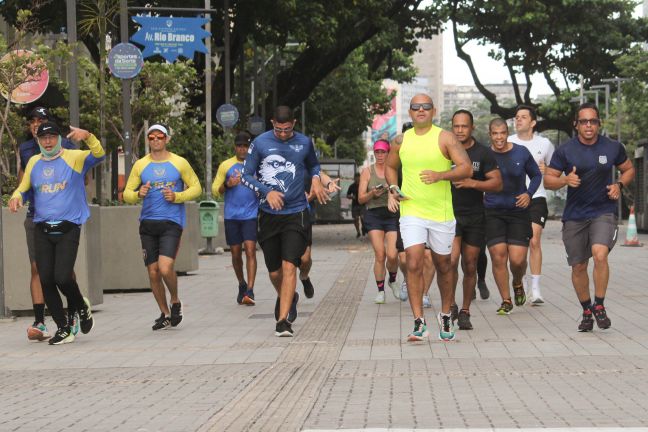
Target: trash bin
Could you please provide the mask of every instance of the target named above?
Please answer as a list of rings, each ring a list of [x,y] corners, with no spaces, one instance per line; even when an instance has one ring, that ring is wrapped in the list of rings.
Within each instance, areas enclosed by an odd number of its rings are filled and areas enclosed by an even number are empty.
[[[218,226],[219,204],[215,201],[201,201],[199,204],[199,210],[200,226],[201,236],[205,238],[210,238],[218,236]]]

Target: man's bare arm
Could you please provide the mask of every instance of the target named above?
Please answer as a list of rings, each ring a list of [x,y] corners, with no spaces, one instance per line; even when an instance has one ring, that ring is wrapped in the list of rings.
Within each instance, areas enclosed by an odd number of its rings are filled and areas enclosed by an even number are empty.
[[[398,185],[398,169],[400,168],[401,164],[399,153],[400,147],[404,138],[402,134],[395,137],[392,141],[390,145],[390,149],[385,165],[385,177],[388,185]]]

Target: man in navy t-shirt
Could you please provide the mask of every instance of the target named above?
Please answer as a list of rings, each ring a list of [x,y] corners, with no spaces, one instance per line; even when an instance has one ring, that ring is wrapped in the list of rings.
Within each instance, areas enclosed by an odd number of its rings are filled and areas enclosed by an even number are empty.
[[[563,215],[563,230],[562,235],[567,255],[568,264],[572,267],[572,282],[583,310],[582,320],[578,328],[581,332],[592,331],[594,319],[600,329],[607,329],[612,324],[603,305],[609,279],[608,255],[616,241],[618,231],[616,209],[623,188],[633,181],[635,174],[635,170],[622,144],[599,134],[600,120],[598,108],[593,103],[584,103],[577,109],[575,120],[576,136],[558,148],[554,154],[544,176],[544,184],[547,189],[555,190],[568,185],[566,206]],[[593,274],[595,290],[595,303],[591,303],[587,269],[590,256],[594,258],[594,267]],[[621,175],[618,181],[614,183],[612,174],[614,167],[620,169]]]

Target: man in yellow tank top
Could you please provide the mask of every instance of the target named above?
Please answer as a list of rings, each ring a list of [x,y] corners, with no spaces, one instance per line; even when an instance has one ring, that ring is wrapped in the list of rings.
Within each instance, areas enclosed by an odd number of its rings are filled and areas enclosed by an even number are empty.
[[[419,93],[410,100],[409,113],[414,127],[395,139],[387,160],[385,172],[390,191],[388,205],[392,211],[400,206],[400,229],[406,253],[408,289],[410,303],[415,320],[414,330],[408,337],[408,341],[422,341],[428,336],[427,326],[423,313],[422,297],[423,293],[423,257],[426,244],[432,249],[434,264],[437,270],[439,288],[442,301],[441,312],[438,317],[440,340],[453,340],[455,336],[450,310],[453,299],[453,274],[450,262],[450,255],[455,232],[455,221],[452,204],[451,182],[470,177],[472,173],[472,165],[465,150],[452,133],[432,124],[435,111],[431,96]],[[403,186],[402,193],[397,185],[397,171],[402,166]]]

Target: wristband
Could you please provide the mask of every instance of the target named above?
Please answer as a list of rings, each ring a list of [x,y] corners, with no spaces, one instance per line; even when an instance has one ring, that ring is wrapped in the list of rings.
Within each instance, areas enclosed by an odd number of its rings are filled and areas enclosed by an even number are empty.
[[[389,185],[388,189],[391,191],[392,190],[395,188],[399,187],[398,186],[394,184],[390,185]]]
[[[624,184],[620,181],[618,181],[617,184],[619,187],[620,191],[623,190],[624,186]]]

